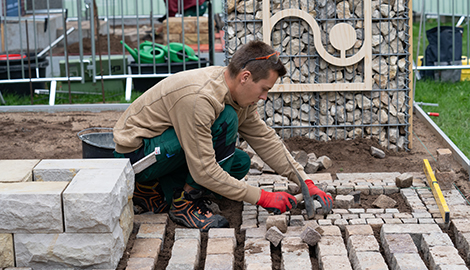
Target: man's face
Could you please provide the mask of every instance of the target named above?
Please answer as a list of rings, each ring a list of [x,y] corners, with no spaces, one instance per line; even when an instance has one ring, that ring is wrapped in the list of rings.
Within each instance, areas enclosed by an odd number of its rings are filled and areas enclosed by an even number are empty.
[[[240,90],[237,95],[235,100],[241,107],[245,107],[256,104],[260,99],[266,100],[268,92],[273,86],[278,78],[278,73],[270,69],[269,73],[269,77],[265,79],[262,79],[255,83],[252,79],[251,72],[246,78],[242,78],[243,82],[242,82]]]

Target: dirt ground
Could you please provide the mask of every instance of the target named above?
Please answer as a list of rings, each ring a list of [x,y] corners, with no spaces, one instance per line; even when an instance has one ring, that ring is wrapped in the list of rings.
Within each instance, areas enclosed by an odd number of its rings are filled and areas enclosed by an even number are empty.
[[[0,159],[82,159],[82,143],[76,134],[81,130],[92,127],[103,127],[112,128],[122,112],[118,111],[97,112],[85,112],[37,113],[32,112],[18,113],[0,113]],[[381,148],[377,142],[365,139],[358,139],[346,141],[338,140],[327,142],[320,142],[304,138],[293,138],[285,141],[291,150],[304,150],[308,152],[313,152],[318,156],[327,155],[333,162],[333,166],[327,170],[320,171],[331,173],[334,177],[336,173],[375,172],[423,172],[423,159],[428,159],[432,167],[435,167],[436,150],[444,147],[430,131],[421,120],[414,117],[413,122],[413,129],[414,133],[411,151],[394,152],[384,149],[387,158],[379,159],[370,156],[370,145]],[[219,206],[223,215],[228,219],[231,228],[240,228],[242,203],[229,200],[214,200]],[[165,269],[171,255],[171,248],[173,241],[174,228],[179,225],[169,222],[164,248],[160,255],[156,269]],[[457,162],[453,162],[452,166],[457,176],[454,182],[466,197],[470,194],[469,175]],[[127,249],[117,269],[125,269],[127,259],[138,228],[135,227]],[[238,244],[235,253],[236,269],[243,269],[243,245]],[[280,269],[280,251],[272,247],[273,269]],[[366,208],[373,202],[374,197],[361,199],[361,207]],[[443,190],[450,188],[454,183],[440,181],[440,185]],[[244,235],[237,229],[237,243],[244,243]],[[198,269],[203,269],[205,259],[203,255]],[[400,207],[407,207],[400,200],[400,196],[396,196]],[[202,240],[207,242],[207,234],[202,233]],[[407,211],[403,208],[399,211]]]

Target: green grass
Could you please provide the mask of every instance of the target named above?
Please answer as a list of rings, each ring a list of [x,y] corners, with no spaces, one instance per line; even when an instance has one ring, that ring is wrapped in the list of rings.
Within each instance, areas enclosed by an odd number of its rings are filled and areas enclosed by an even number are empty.
[[[466,156],[470,158],[470,81],[466,81],[454,83],[437,82],[430,80],[420,80],[416,82],[414,99],[416,102],[435,103],[439,104],[439,107],[427,106],[421,106],[425,112],[435,112],[439,113],[439,117],[430,117],[439,127]],[[419,21],[413,24],[413,60],[416,61],[416,56],[418,44],[419,25]],[[467,25],[463,25],[464,31],[462,39],[462,55],[467,57],[470,53],[467,49],[468,30]],[[422,36],[424,35],[424,31],[432,28],[438,25],[435,19],[426,20],[426,29],[422,29]],[[419,55],[424,55],[424,50],[428,44],[427,39],[424,44],[421,36],[420,52]],[[441,22],[441,26],[451,26],[453,22],[447,18],[447,22]]]
[[[470,157],[470,97],[470,82],[466,81],[454,83],[437,82],[426,80],[426,81],[417,81],[415,91],[415,101],[430,103],[438,103],[439,107],[429,106],[421,106],[425,112],[435,112],[439,113],[439,117],[430,117],[439,127],[453,142],[467,157]]]

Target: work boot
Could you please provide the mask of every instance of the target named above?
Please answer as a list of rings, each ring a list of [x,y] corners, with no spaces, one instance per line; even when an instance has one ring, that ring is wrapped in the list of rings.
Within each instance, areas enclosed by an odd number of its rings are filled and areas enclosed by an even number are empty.
[[[211,201],[202,197],[202,191],[194,190],[187,192],[180,190],[175,191],[169,214],[173,221],[184,226],[192,228],[198,228],[202,231],[205,232],[212,228],[225,228],[229,226],[228,221],[222,216],[213,214],[213,213],[207,205],[212,203]]]
[[[135,187],[133,198],[134,208],[136,214],[147,212],[159,213],[168,212],[170,206],[166,202],[164,198],[163,192],[157,181],[153,186],[147,186],[136,182]]]

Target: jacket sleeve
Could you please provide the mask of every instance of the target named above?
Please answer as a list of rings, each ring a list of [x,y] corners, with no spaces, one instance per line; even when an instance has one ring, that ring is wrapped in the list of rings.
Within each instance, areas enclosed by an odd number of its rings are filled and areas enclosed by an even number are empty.
[[[220,167],[216,161],[213,146],[211,132],[211,127],[217,116],[217,109],[223,110],[223,105],[212,99],[202,94],[192,94],[183,97],[174,104],[173,108],[169,108],[169,114],[179,140],[184,151],[190,173],[195,182],[214,192],[233,200],[244,201],[254,204],[259,200],[260,194],[260,189],[248,185],[244,182],[232,177]]]
[[[265,163],[279,174],[286,177],[298,185],[301,185],[294,171],[290,165],[287,159],[295,166],[302,178],[304,180],[309,178],[305,172],[303,167],[297,162],[293,158],[281,140],[272,128],[268,127],[260,117],[257,111],[256,105],[248,110],[246,119],[240,124],[239,133],[256,152]]]

